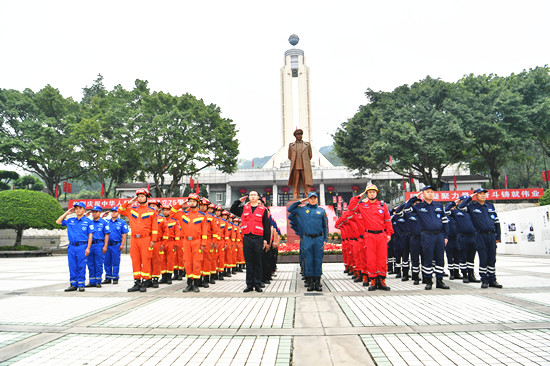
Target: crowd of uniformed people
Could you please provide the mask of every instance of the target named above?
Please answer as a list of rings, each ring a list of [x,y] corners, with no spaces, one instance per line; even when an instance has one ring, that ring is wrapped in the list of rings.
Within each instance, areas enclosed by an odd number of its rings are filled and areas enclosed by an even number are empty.
[[[394,274],[403,281],[412,280],[415,285],[424,284],[426,290],[432,290],[434,274],[436,281],[436,288],[449,289],[442,279],[447,276],[451,280],[460,279],[465,283],[481,283],[481,288],[503,288],[497,281],[495,272],[496,248],[501,238],[500,224],[494,205],[486,201],[488,191],[480,187],[471,195],[463,195],[458,200],[445,204],[434,201],[434,187],[426,186],[418,193],[405,202],[389,211],[385,203],[377,200],[378,188],[371,183],[361,195],[353,197],[350,201],[348,210],[343,213],[335,225],[342,233],[342,247],[345,270],[355,282],[360,282],[371,291],[378,289],[390,290],[385,281],[388,274]],[[480,279],[476,278],[474,271],[476,253],[478,254]],[[446,253],[449,275],[444,272]]]
[[[267,214],[267,225],[262,227],[262,251],[251,251],[246,238],[258,234],[258,229],[251,229],[250,214],[246,208],[241,211],[243,218],[227,211],[220,205],[215,205],[193,193],[189,195],[182,205],[161,205],[159,201],[151,198],[148,189],[138,189],[134,198],[102,214],[102,207],[95,206],[87,213],[84,202],[79,202],[58,218],[57,223],[67,227],[69,241],[68,254],[70,285],[65,291],[85,291],[85,287],[100,287],[106,284],[117,284],[119,279],[120,255],[125,246],[127,235],[131,235],[130,250],[134,283],[128,292],[146,292],[148,288],[158,288],[160,284],[169,284],[186,279],[187,285],[182,292],[199,292],[200,287],[207,288],[218,281],[249,268],[247,272],[247,292],[252,288],[259,293],[270,282],[276,271],[276,262],[280,233],[268,209],[256,193],[254,204]],[[258,275],[253,284],[248,278]],[[128,219],[129,225],[119,217],[121,215]],[[88,267],[88,283],[86,283],[86,267]]]

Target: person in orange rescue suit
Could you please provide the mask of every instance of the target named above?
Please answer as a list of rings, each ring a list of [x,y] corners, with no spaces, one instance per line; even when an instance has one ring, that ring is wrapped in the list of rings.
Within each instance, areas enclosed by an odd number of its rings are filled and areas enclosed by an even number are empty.
[[[212,243],[211,256],[210,279],[210,284],[215,284],[215,279],[217,278],[218,260],[218,254],[219,232],[219,223],[220,219],[215,215],[216,205],[211,202],[208,206],[208,212],[207,216],[212,222]]]
[[[213,236],[215,231],[214,224],[215,226],[214,218],[208,214],[208,206],[210,202],[206,197],[202,197],[199,206],[201,213],[202,211],[205,215],[207,230],[207,239],[206,246],[203,255],[203,261],[201,271],[202,278],[201,280],[200,287],[208,288],[211,278],[211,273],[212,263],[214,259],[214,249]]]
[[[162,238],[163,240],[161,248],[161,277],[160,284],[172,284],[172,275],[174,267],[175,254],[174,247],[175,240],[180,231],[177,221],[171,215],[171,210],[172,206],[169,204],[165,204],[161,206],[161,211],[164,218],[164,223],[165,227]]]
[[[377,200],[378,189],[374,184],[369,184],[363,193],[358,196],[352,197],[349,204],[349,210],[360,212],[362,220],[362,226],[364,230],[365,241],[367,253],[367,273],[370,280],[370,285],[367,290],[372,291],[377,289],[390,290],[385,281],[387,272],[387,246],[393,232],[391,220],[386,204]],[[368,199],[362,200],[366,193]]]
[[[242,220],[239,218],[236,219],[237,231],[236,243],[237,245],[237,259],[236,257],[237,266],[236,271],[239,272],[243,272],[243,268],[245,263],[243,249],[243,235],[241,225]]]
[[[227,218],[229,213],[220,206],[222,205],[218,205],[215,212],[219,219],[219,229],[218,252],[218,268],[217,268],[219,280],[224,280],[225,268],[225,255],[226,247],[227,225],[228,227]]]
[[[229,266],[230,264],[230,259],[232,248],[232,243],[233,227],[231,213],[227,213],[229,214],[225,218],[226,222],[225,243],[225,248],[224,271],[224,277],[231,277],[231,270]],[[223,218],[223,213],[222,216]]]
[[[131,200],[123,203],[120,207],[119,211],[121,215],[128,217],[131,229],[131,242],[130,255],[132,260],[132,264],[134,280],[134,286],[127,290],[130,292],[146,292],[147,285],[152,285],[151,276],[151,256],[154,245],[157,240],[158,230],[158,224],[155,210],[149,207],[147,203],[150,194],[147,189],[138,189],[135,197]],[[140,204],[136,207],[132,206],[136,201]]]
[[[163,261],[162,256],[164,256],[163,246],[164,238],[167,230],[166,225],[164,218],[160,213],[160,202],[155,199],[149,199],[149,207],[155,210],[156,214],[155,216],[157,220],[158,226],[158,240],[156,241],[152,251],[151,258],[151,274],[152,280],[151,287],[155,288],[159,288],[159,280],[161,276],[161,264]]]
[[[228,271],[232,274],[236,274],[236,265],[237,243],[237,231],[236,216],[232,214],[230,214],[230,218],[232,227],[231,238],[231,250],[229,254],[228,269]]]
[[[347,228],[347,224],[348,216],[350,216],[350,212],[346,210],[346,211],[342,212],[341,216],[337,220],[335,224],[335,228],[339,230],[342,240],[342,252],[343,262],[345,267],[344,272],[345,274],[349,273],[350,269],[350,253],[349,248],[351,239],[348,234]]]
[[[174,261],[174,273],[173,280],[181,281],[185,276],[184,258],[183,243],[183,231],[181,223],[177,219],[177,223],[176,236],[174,242],[174,254],[175,252]]]
[[[182,227],[184,262],[187,280],[187,286],[182,292],[200,292],[199,288],[201,280],[201,276],[203,255],[207,242],[207,221],[204,213],[199,210],[200,197],[196,194],[191,192],[186,200],[190,210],[180,212],[181,205],[177,204],[172,207],[173,217],[179,221]]]

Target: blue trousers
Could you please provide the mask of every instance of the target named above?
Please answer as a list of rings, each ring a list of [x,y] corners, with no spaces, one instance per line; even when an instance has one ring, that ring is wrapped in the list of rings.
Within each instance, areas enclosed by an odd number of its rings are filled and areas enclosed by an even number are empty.
[[[448,269],[451,270],[460,270],[460,263],[464,262],[462,255],[463,254],[460,247],[460,243],[456,237],[452,237],[454,238],[449,237],[449,239],[445,249],[447,255]]]
[[[401,240],[401,235],[395,234],[392,237],[391,241],[393,249],[393,252],[395,260],[395,271],[397,272],[401,270],[402,251]]]
[[[403,275],[408,274],[409,269],[410,243],[410,233],[408,232],[401,235],[400,234],[399,243],[401,255],[401,266]]]
[[[487,283],[491,283],[496,282],[495,270],[496,256],[496,241],[495,234],[493,233],[486,234],[482,233],[476,233],[475,238],[477,248],[479,256],[479,271],[482,282]]]
[[[92,244],[90,249],[90,253],[87,258],[88,273],[89,279],[89,283],[93,285],[101,283],[103,272],[103,260],[104,256],[102,250],[104,243],[98,243],[96,244]]]
[[[68,261],[70,276],[70,284],[75,287],[84,287],[85,283],[86,271],[86,259],[85,252],[87,245],[82,243],[78,246],[70,244],[68,248]]]
[[[322,273],[322,265],[324,253],[323,248],[323,236],[312,238],[304,236],[302,241],[302,245],[304,258],[304,272],[305,276],[321,277]]]
[[[466,234],[458,233],[457,237],[462,255],[463,260],[460,265],[460,268],[463,273],[467,273],[469,269],[470,270],[474,271],[474,263],[476,252],[476,242],[474,234]]]
[[[444,272],[444,255],[445,249],[444,234],[442,233],[433,234],[425,232],[421,232],[422,259],[422,272],[424,278],[432,279],[434,271],[437,279],[442,279]],[[432,262],[435,261],[435,272]]]
[[[121,260],[120,242],[111,242],[110,240],[107,250],[105,254],[104,262],[105,278],[113,280],[114,279],[119,279],[120,260]]]
[[[409,245],[410,251],[411,265],[412,269],[411,271],[413,278],[419,278],[420,268],[421,241],[421,236],[411,235]]]

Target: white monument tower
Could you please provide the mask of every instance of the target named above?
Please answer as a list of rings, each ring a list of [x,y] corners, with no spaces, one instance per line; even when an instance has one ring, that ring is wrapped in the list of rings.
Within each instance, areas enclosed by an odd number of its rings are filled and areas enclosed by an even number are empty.
[[[285,63],[281,70],[282,122],[283,144],[276,154],[265,164],[263,168],[280,167],[285,167],[290,165],[288,158],[288,145],[296,140],[293,134],[296,129],[303,129],[303,139],[311,144],[313,150],[312,165],[317,166],[332,167],[332,164],[321,154],[315,148],[313,141],[310,107],[309,69],[305,64],[304,51],[294,47],[299,41],[298,36],[294,34],[289,37],[289,42],[293,47],[285,52]]]

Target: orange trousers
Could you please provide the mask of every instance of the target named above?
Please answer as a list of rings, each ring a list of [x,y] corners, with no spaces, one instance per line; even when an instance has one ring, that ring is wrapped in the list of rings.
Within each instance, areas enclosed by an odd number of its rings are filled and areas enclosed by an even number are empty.
[[[172,240],[167,240],[163,242],[164,246],[164,254],[161,258],[161,273],[173,273],[174,266],[174,262],[176,254],[174,251],[174,241]]]
[[[184,261],[184,265],[186,273],[187,278],[199,279],[201,276],[203,257],[203,253],[200,246],[201,244],[201,239],[196,239],[191,241],[184,239],[183,243]]]
[[[203,259],[201,267],[201,273],[199,273],[203,276],[207,276],[210,275],[210,271],[211,263],[213,259],[213,257],[211,253],[209,245],[207,245],[203,253]]]
[[[160,255],[160,247],[163,242],[161,241],[156,241],[152,251],[151,262],[151,277],[156,278],[160,278],[161,272],[161,264],[163,260],[160,258],[164,256],[164,254]]]
[[[244,258],[243,245],[242,241],[237,244],[237,264],[244,264],[245,262]]]
[[[151,241],[151,237],[139,238],[132,237],[131,240],[130,254],[132,262],[133,274],[135,280],[143,279],[147,280],[151,278],[151,258],[153,250],[149,248]]]
[[[176,257],[175,255],[174,269],[180,270],[184,270],[185,266],[184,257],[183,240],[182,240],[175,242],[175,246],[177,243],[177,247],[175,251]]]
[[[225,267],[225,252],[224,245],[226,245],[222,242],[221,241],[218,245],[218,258],[217,271],[219,272],[223,272]]]

